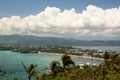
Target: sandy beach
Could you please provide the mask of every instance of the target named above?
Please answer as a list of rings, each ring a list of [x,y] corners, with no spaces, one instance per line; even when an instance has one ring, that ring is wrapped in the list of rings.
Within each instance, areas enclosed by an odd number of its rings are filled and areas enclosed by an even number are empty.
[[[75,57],[86,58],[91,59],[104,60],[103,58],[94,57],[88,56],[83,56],[73,55],[69,54],[70,56]],[[64,54],[57,53],[53,53],[41,52],[41,54],[45,54],[56,55],[62,55]]]

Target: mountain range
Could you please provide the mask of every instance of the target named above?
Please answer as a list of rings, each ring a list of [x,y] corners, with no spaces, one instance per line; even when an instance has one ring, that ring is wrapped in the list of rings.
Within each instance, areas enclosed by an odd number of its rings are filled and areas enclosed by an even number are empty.
[[[19,46],[17,45],[22,46],[120,46],[120,40],[90,40],[92,41],[87,40],[83,40],[69,39],[64,38],[52,37],[42,37],[30,35],[0,35],[0,46],[9,46],[7,45],[12,46]]]

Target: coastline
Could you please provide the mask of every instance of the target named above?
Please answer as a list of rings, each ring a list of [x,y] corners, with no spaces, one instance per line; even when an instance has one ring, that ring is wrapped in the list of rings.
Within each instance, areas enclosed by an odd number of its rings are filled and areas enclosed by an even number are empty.
[[[71,55],[69,56],[76,57],[85,58],[90,59],[103,60],[105,59],[102,58],[95,57],[87,56],[75,55],[68,54]],[[57,53],[53,53],[41,52],[40,56],[41,54],[45,54],[56,55],[62,55],[64,54]],[[39,53],[38,52],[38,54],[39,54]]]
[[[87,56],[77,56],[75,57],[79,57],[91,59],[103,60],[105,59],[96,57]]]

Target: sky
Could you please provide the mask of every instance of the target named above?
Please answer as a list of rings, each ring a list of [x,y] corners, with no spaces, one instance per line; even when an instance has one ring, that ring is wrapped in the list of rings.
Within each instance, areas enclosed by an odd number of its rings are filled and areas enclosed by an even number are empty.
[[[47,37],[56,37],[71,38],[83,40],[120,40],[120,0],[0,0],[0,35],[26,35],[44,36]]]

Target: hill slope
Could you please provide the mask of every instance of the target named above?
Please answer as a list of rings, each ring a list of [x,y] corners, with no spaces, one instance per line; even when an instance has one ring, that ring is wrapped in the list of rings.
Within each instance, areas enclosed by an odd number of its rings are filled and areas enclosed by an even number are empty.
[[[98,40],[100,41],[96,40],[92,41],[78,40],[72,39],[68,39],[53,37],[41,37],[29,35],[0,35],[0,45],[20,45],[27,46],[31,45],[34,46],[32,45],[38,46],[42,46],[57,45],[64,45],[71,46],[69,45],[78,46],[120,46],[120,40],[116,41],[111,40],[109,41],[102,41]]]

